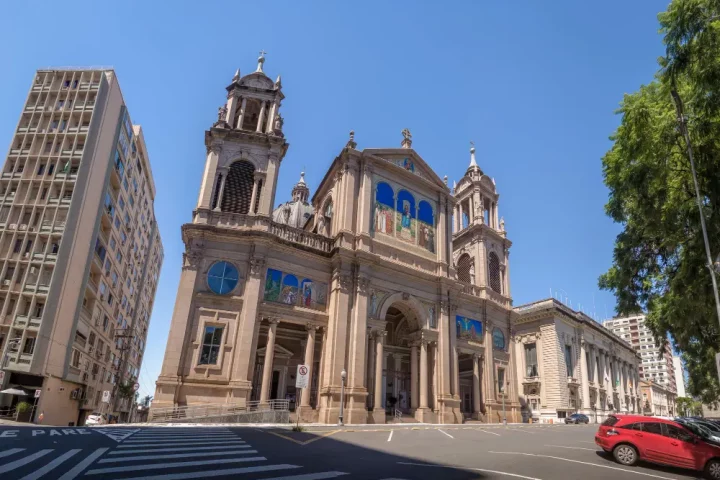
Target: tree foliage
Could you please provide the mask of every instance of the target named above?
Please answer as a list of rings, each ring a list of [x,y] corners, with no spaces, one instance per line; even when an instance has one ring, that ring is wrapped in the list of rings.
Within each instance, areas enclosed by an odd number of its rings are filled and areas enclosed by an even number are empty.
[[[603,158],[604,180],[611,192],[605,213],[624,226],[615,243],[613,265],[599,280],[600,287],[615,292],[618,314],[647,311],[647,323],[657,338],[671,338],[675,348],[681,351],[689,374],[688,392],[706,402],[717,402],[720,387],[714,363],[714,354],[720,350],[720,332],[686,145],[679,129],[670,91],[675,87],[683,99],[692,142],[697,174],[710,243],[714,255],[720,253],[720,0],[675,0],[659,17],[667,54],[659,60],[660,68],[654,80],[634,93],[625,95],[618,112],[622,115],[621,124],[611,138],[613,145]]]
[[[692,398],[686,397],[677,397],[676,400],[676,404],[677,410],[679,415],[684,417],[700,415],[702,412],[702,404]]]

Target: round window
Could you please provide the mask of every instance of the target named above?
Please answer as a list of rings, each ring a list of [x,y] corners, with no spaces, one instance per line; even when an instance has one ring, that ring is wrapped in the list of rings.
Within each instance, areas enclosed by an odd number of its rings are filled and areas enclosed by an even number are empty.
[[[228,294],[236,287],[239,278],[238,271],[230,262],[222,261],[214,264],[208,272],[208,287],[215,293],[221,295]]]

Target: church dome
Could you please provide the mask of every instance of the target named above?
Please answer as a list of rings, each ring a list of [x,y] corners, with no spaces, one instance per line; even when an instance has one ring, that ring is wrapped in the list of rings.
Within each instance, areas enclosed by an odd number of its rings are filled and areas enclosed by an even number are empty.
[[[308,202],[309,194],[309,190],[304,178],[305,173],[301,172],[300,180],[294,186],[292,192],[292,200],[280,205],[273,211],[272,216],[274,222],[291,226],[297,228],[303,228],[308,219],[312,217],[315,209]]]

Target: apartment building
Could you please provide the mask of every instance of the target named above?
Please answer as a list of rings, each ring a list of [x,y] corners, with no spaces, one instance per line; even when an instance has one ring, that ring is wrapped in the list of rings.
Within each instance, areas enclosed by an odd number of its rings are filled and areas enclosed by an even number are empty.
[[[672,356],[673,369],[676,381],[676,389],[677,397],[686,397],[686,390],[684,374],[683,369],[682,359],[678,356]]]
[[[677,392],[676,376],[672,358],[672,352],[669,345],[663,350],[663,346],[667,342],[656,339],[646,324],[646,315],[639,314],[626,317],[603,321],[604,326],[630,344],[639,354],[641,358],[641,363],[639,367],[639,373],[642,380],[651,381],[674,393]]]
[[[61,69],[37,71],[0,176],[0,389],[11,387],[22,389],[29,395],[22,397],[0,394],[0,406],[11,408],[20,400],[35,402],[34,421],[55,425],[83,424],[86,414],[97,411],[122,419],[127,417],[134,400],[133,388],[142,367],[147,331],[163,257],[163,248],[154,213],[155,186],[141,127],[132,124],[114,71],[102,69]]]

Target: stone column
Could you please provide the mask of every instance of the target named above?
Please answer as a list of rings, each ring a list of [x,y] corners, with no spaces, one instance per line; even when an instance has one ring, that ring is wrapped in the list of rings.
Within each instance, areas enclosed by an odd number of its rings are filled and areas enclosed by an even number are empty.
[[[198,200],[197,208],[211,209],[212,194],[216,184],[217,172],[217,166],[221,149],[221,145],[210,145],[207,150],[206,164]]]
[[[473,413],[477,419],[481,413],[480,383],[480,371],[479,358],[477,354],[473,354],[473,393],[472,391],[473,399]]]
[[[366,384],[368,388],[368,400],[367,405],[370,409],[374,407],[374,384],[375,362],[375,344],[374,335],[370,329],[368,329],[367,338],[368,343],[367,354],[367,360],[368,362],[366,378]]]
[[[374,404],[373,417],[376,423],[385,423],[385,411],[382,405],[383,377],[383,372],[384,356],[383,347],[385,336],[387,335],[387,331],[377,332],[375,339],[376,340],[375,347],[375,379]]]
[[[227,177],[228,169],[224,168],[220,169],[220,175],[221,175],[219,184],[218,197],[217,204],[213,211],[217,212],[221,212],[222,201]]]
[[[235,115],[239,99],[239,97],[232,95],[228,100],[227,110],[225,120],[226,124],[227,122],[231,127],[233,127],[232,123]]]
[[[459,397],[460,390],[459,389],[459,353],[456,347],[453,350],[453,394],[455,397]]]
[[[276,331],[279,320],[275,318],[269,319],[269,324],[263,369],[263,373],[260,398],[260,402],[267,402],[269,399],[272,376],[274,355],[274,351]]]
[[[365,381],[366,375],[366,358],[368,303],[370,291],[370,278],[359,274],[356,278],[355,299],[350,313],[349,343],[348,348],[347,371],[346,406],[347,410],[345,420],[349,423],[367,423],[367,417],[366,400],[368,393]]]
[[[267,106],[267,101],[262,101],[261,110],[259,115],[258,122],[256,129],[257,134],[258,133],[262,133],[263,129],[263,124],[264,124]]]
[[[236,129],[241,129],[243,124],[244,116],[246,109],[246,103],[247,99],[243,96],[242,98],[239,117],[238,118],[238,122],[235,126]]]
[[[374,203],[374,197],[372,185],[372,165],[368,159],[365,159],[361,166],[362,171],[361,180],[360,194],[358,199],[359,205],[357,220],[356,231],[360,234],[365,234],[369,236],[371,229],[370,225],[374,220],[371,214]],[[369,249],[369,246],[361,239],[361,246],[367,246],[362,249]]]
[[[316,331],[317,327],[312,324],[307,324],[306,327],[308,333],[305,351],[304,363],[308,366],[308,384],[307,388],[302,389],[301,407],[310,407],[310,399],[312,387],[314,352]]]
[[[436,231],[436,245],[437,259],[440,264],[438,274],[443,276],[447,273],[443,270],[443,265],[449,262],[447,257],[448,253],[447,248],[448,243],[447,232],[447,227],[450,222],[446,210],[448,206],[447,201],[444,197],[441,197],[439,203],[439,212]]]
[[[260,178],[257,175],[254,177],[254,181],[251,195],[251,199],[248,213],[252,215],[255,211],[257,195],[257,192],[259,185]]]
[[[427,340],[421,338],[420,343],[420,389],[419,400],[421,409],[427,409],[428,407],[427,397],[428,391],[428,368],[427,361],[428,363],[427,348]]]
[[[588,370],[587,357],[586,353],[588,347],[585,341],[581,341],[580,355],[581,373],[582,403],[582,408],[587,412],[590,408],[590,394],[589,383]]]
[[[277,102],[273,102],[268,117],[264,130],[265,132],[269,134],[273,132],[273,122],[274,122],[277,111]]]
[[[438,366],[437,359],[437,342],[432,342],[430,345],[431,350],[430,351],[429,358],[432,363],[432,401],[430,407],[432,410],[436,411],[438,407],[437,399],[438,395],[438,379],[437,370]]]
[[[418,408],[418,364],[418,348],[416,343],[411,346],[411,354],[410,358],[411,368],[411,409],[414,410]]]
[[[277,177],[276,173],[279,167],[279,160],[275,156],[271,155],[268,158],[268,165],[266,171],[264,185],[263,185],[260,197],[260,204],[257,210],[258,214],[261,215],[270,216],[273,209],[272,203],[275,196],[275,191],[277,187]]]
[[[464,217],[463,213],[464,214],[462,202],[458,202],[458,208],[459,216],[458,214],[459,220],[459,225],[458,232],[462,230],[464,227],[464,221],[463,223]]]

